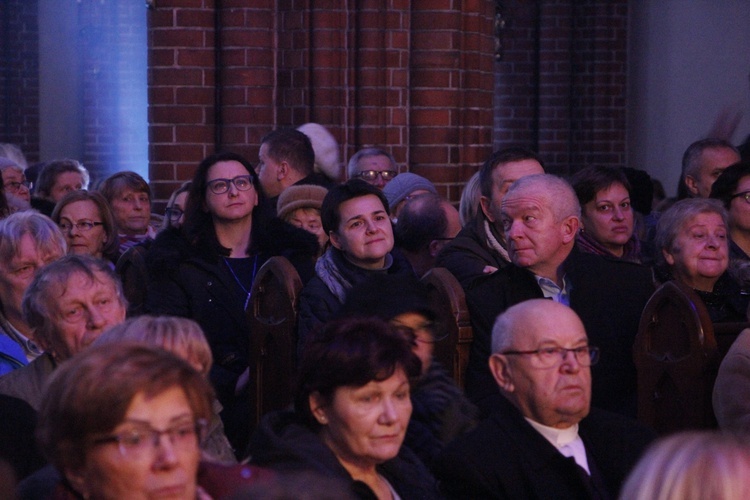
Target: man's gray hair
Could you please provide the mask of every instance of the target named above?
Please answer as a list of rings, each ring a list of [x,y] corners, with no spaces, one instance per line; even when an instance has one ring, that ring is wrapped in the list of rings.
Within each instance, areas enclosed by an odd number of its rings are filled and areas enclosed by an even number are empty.
[[[728,230],[729,228],[728,215],[720,200],[700,198],[689,198],[677,202],[664,212],[657,223],[655,239],[655,256],[656,264],[660,266],[666,266],[663,250],[673,254],[675,240],[686,224],[699,214],[710,213],[719,215]]]
[[[124,296],[121,283],[108,262],[86,255],[70,254],[42,268],[36,275],[33,281],[24,294],[22,302],[22,312],[25,321],[34,331],[37,338],[43,345],[48,346],[54,344],[50,340],[59,333],[55,321],[58,315],[55,307],[59,298],[55,293],[63,293],[71,277],[76,274],[82,274],[92,282],[100,280],[99,276],[103,275],[110,280],[116,291],[118,298],[124,309],[127,309],[127,301]]]
[[[359,161],[367,157],[384,156],[389,159],[393,170],[397,171],[398,169],[395,159],[391,153],[383,149],[374,147],[367,148],[364,148],[358,151],[350,158],[347,169],[348,178],[353,178],[358,171],[358,165]]]
[[[27,234],[33,239],[38,253],[44,258],[54,254],[61,255],[65,254],[67,250],[67,244],[65,238],[59,228],[50,218],[35,211],[22,211],[15,213],[0,221],[0,262],[8,264],[18,253],[22,237]]]
[[[683,181],[686,176],[690,176],[695,179],[698,179],[700,172],[700,160],[703,152],[709,149],[728,149],[734,151],[739,158],[740,154],[736,147],[727,141],[722,139],[712,138],[698,140],[694,142],[688,147],[683,155],[682,162],[682,173]]]
[[[510,187],[503,200],[504,201],[528,191],[532,192],[536,195],[542,195],[546,205],[552,212],[558,222],[572,216],[577,217],[580,221],[581,213],[581,209],[575,192],[571,185],[565,180],[552,174],[534,174],[536,175],[525,176],[515,181]]]

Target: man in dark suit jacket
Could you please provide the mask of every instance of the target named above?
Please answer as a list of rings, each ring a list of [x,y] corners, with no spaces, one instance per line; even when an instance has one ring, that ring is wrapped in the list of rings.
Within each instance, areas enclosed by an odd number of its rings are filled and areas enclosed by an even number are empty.
[[[493,329],[492,352],[488,365],[502,397],[493,414],[473,431],[455,440],[438,458],[433,469],[445,494],[450,498],[616,498],[622,483],[645,447],[653,438],[653,433],[625,417],[598,410],[590,410],[591,386],[591,365],[597,362],[598,350],[589,344],[583,325],[572,309],[553,301],[533,299],[514,306],[499,317]]]
[[[575,251],[575,236],[579,228],[580,208],[574,191],[563,179],[550,175],[535,175],[522,178],[512,185],[502,202],[502,215],[512,263],[488,276],[478,279],[466,293],[474,334],[466,377],[466,392],[486,415],[494,408],[499,397],[487,365],[490,352],[490,332],[496,316],[512,305],[534,298],[546,298],[571,306],[583,321],[589,336],[602,350],[602,363],[594,370],[594,406],[635,417],[636,387],[635,367],[632,358],[632,348],[642,310],[653,291],[650,269],[640,265]]]

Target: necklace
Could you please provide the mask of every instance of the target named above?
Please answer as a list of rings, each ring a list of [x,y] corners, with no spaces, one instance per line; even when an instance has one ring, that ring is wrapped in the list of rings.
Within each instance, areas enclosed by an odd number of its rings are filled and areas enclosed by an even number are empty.
[[[251,297],[251,291],[246,288],[245,287],[237,275],[226,257],[223,257],[224,262],[232,275],[234,279],[246,296],[243,310],[246,311]],[[253,267],[250,283],[251,289],[254,282],[255,277],[257,269],[258,255],[256,254],[254,258]]]

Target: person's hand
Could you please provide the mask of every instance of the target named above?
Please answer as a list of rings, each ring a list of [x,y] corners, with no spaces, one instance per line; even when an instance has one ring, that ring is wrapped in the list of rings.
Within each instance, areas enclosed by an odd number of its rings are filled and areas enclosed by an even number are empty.
[[[498,269],[497,267],[491,266],[485,266],[483,269],[483,274],[491,274],[497,271]]]

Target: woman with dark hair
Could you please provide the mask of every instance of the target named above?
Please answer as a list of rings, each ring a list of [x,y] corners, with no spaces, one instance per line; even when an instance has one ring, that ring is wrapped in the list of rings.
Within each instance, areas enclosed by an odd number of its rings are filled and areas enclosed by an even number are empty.
[[[583,251],[596,254],[636,262],[640,262],[639,243],[634,234],[634,216],[630,198],[630,184],[622,171],[612,167],[591,166],[584,169],[575,174],[571,181],[581,207],[581,228],[576,241],[577,247]]]
[[[249,404],[246,392],[250,324],[246,316],[252,285],[256,274],[268,256],[259,251],[256,237],[258,212],[256,208],[263,197],[255,171],[243,157],[232,153],[220,153],[209,156],[200,163],[193,179],[185,213],[185,222],[181,228],[168,228],[157,236],[147,256],[150,280],[145,305],[146,311],[157,314],[167,314],[194,319],[203,328],[215,359],[210,376],[224,410],[222,416],[229,439],[236,450],[243,450],[249,433],[248,420]]]
[[[721,201],[729,215],[729,231],[730,235],[729,252],[730,260],[738,259],[744,261],[750,261],[750,162],[740,162],[726,168],[716,180],[712,186],[710,197]]]
[[[338,314],[343,317],[378,317],[404,330],[412,336],[412,350],[421,360],[421,373],[412,386],[411,395],[413,411],[404,443],[430,468],[433,460],[446,444],[475,426],[478,410],[465,396],[442,365],[433,358],[436,344],[445,340],[447,333],[438,320],[439,315],[431,305],[428,288],[415,277],[376,274],[352,289]]]
[[[411,379],[419,375],[420,362],[412,352],[409,338],[380,319],[351,319],[332,320],[307,344],[299,369],[294,411],[275,412],[266,416],[251,440],[250,450],[253,463],[281,471],[310,471],[346,481],[357,498],[368,499],[418,499],[439,497],[433,479],[423,464],[402,444],[412,411],[410,392]]]

